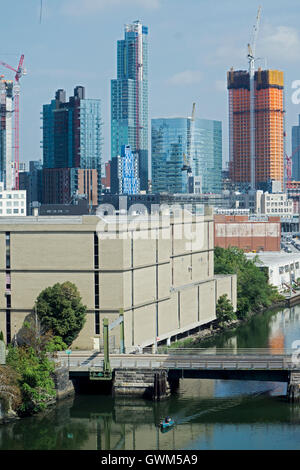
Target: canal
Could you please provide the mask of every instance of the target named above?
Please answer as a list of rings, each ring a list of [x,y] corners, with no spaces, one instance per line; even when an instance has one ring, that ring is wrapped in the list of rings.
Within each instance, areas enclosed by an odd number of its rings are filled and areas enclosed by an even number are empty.
[[[44,413],[0,426],[0,450],[59,450],[63,449],[98,450],[121,450],[158,449],[162,450],[243,449],[300,449],[300,406],[292,406],[285,400],[286,385],[282,383],[209,380],[190,380],[182,379],[178,392],[169,399],[158,403],[138,399],[93,395],[80,395],[62,402]],[[214,348],[267,348],[271,349],[291,348],[293,340],[300,340],[300,305],[292,308],[278,311],[270,311],[260,316],[253,317],[249,322],[214,339],[201,342],[201,347]],[[157,425],[162,417],[167,415],[172,416],[178,424],[167,433],[161,433]]]

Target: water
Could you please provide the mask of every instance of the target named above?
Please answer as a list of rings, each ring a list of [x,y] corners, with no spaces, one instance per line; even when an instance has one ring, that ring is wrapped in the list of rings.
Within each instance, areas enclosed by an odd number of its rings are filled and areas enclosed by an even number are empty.
[[[202,449],[216,450],[221,449],[300,449],[300,406],[292,406],[285,400],[286,387],[285,383],[185,379],[181,381],[178,393],[167,400],[157,403],[145,400],[129,398],[115,399],[109,396],[89,395],[81,395],[63,402],[42,414],[0,426],[0,449],[15,450],[60,450],[65,449],[98,450],[179,449],[189,450]],[[300,340],[300,305],[290,309],[270,312],[254,318],[248,323],[239,327],[236,331],[229,331],[212,340],[206,340],[200,347],[263,348],[276,349],[291,348],[293,340]],[[173,429],[163,435],[157,426],[161,418],[167,415],[172,416],[177,424]]]

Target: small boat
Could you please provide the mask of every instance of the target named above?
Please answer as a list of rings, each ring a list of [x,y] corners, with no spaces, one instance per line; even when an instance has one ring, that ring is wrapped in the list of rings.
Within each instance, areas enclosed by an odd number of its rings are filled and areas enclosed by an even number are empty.
[[[162,432],[168,431],[169,430],[175,425],[175,421],[169,417],[167,417],[161,421],[160,424],[160,428]]]

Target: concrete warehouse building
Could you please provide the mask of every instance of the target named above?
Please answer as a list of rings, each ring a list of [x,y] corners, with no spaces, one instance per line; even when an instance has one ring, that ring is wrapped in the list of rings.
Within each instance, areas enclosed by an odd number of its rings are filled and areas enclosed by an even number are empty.
[[[206,207],[205,214],[197,219],[190,214],[188,219],[181,220],[178,216],[152,217],[150,225],[146,219],[118,217],[117,222],[110,215],[105,222],[97,216],[5,217],[0,218],[0,249],[2,253],[0,260],[0,327],[7,342],[11,341],[22,325],[27,316],[33,311],[36,298],[43,289],[58,282],[71,281],[79,288],[83,303],[87,306],[87,322],[72,347],[82,349],[98,349],[102,341],[102,320],[107,317],[112,324],[119,316],[120,309],[124,309],[125,345],[126,349],[152,345],[157,337],[162,341],[215,320],[215,305],[219,296],[226,293],[236,309],[236,275],[214,276],[214,223],[211,209]],[[117,348],[119,344],[119,326],[110,331],[111,345]]]

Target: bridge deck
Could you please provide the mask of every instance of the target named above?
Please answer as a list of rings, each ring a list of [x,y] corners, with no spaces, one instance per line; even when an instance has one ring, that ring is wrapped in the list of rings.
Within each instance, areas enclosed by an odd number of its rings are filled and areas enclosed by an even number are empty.
[[[174,350],[168,354],[114,354],[110,356],[110,362],[112,369],[155,369],[160,368],[170,370],[180,370],[233,371],[244,370],[252,371],[293,371],[300,370],[300,361],[296,361],[293,355],[289,352],[270,354],[270,351],[251,352],[241,351],[237,354],[220,352],[213,354],[206,351],[199,353],[199,349],[187,354]],[[74,352],[69,357],[64,353],[59,353],[57,361],[63,365],[69,366],[70,372],[87,372],[92,368],[102,368],[104,359],[103,354],[96,352]]]

